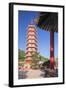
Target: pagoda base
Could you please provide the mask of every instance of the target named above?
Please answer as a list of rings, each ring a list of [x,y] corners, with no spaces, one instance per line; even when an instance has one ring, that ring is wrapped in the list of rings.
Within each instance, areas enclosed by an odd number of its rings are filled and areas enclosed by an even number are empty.
[[[31,64],[33,62],[30,60],[26,60],[26,64]]]
[[[31,69],[31,62],[32,64],[31,60],[26,60],[24,65],[24,69],[27,70]]]

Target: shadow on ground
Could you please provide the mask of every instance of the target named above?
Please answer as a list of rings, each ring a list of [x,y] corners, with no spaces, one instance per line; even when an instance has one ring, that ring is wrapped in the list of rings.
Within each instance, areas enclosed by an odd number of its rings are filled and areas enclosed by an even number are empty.
[[[18,71],[18,79],[23,79],[27,78],[27,71]]]

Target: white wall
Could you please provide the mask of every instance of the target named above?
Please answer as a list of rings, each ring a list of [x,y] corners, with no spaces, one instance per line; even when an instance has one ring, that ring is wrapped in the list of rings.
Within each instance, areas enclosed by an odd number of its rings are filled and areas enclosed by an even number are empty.
[[[66,5],[65,2],[66,0],[0,0],[0,90],[3,90],[1,89],[6,90],[12,89],[7,86],[8,82],[8,39],[9,41],[8,36],[8,24],[9,26],[8,19],[8,3],[11,2],[16,2],[14,1],[18,2],[27,3],[33,3],[31,2],[36,3],[49,4],[62,5]],[[26,90],[35,90],[33,89],[40,90],[54,90],[52,89],[57,90],[63,90],[64,89],[65,90],[66,86],[66,85],[53,85],[51,86],[43,86],[37,87],[39,86],[35,87],[28,87],[16,88],[12,88],[16,90],[18,89],[21,90],[23,89]]]

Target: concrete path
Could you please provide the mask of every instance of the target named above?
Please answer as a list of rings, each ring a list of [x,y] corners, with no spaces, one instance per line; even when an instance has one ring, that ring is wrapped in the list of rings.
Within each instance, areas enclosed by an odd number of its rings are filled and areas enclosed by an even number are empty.
[[[44,78],[44,72],[40,71],[42,70],[37,69],[35,70],[32,69],[28,70],[23,70],[19,71],[19,79],[26,79],[39,78]]]
[[[27,74],[27,78],[32,78],[30,79],[35,78],[43,78],[44,72],[43,72],[38,69],[36,70],[32,70],[32,69],[28,71]]]

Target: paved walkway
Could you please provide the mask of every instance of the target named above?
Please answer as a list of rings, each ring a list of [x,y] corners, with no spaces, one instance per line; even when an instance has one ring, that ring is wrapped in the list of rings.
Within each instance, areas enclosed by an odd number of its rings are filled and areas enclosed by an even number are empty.
[[[23,70],[19,71],[19,79],[25,79],[26,77],[26,79],[39,78],[43,78],[44,76],[44,72],[40,71],[42,70],[37,69],[35,70],[31,69],[29,70]]]
[[[27,73],[27,78],[43,78],[43,76],[41,76],[45,73],[43,72],[38,69],[39,70],[29,70]]]

